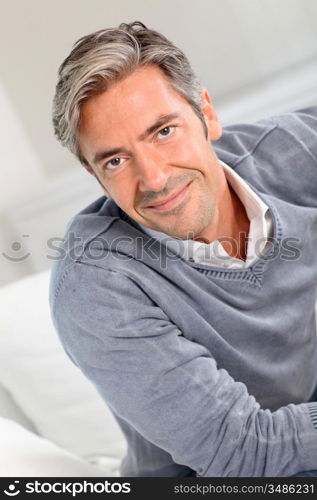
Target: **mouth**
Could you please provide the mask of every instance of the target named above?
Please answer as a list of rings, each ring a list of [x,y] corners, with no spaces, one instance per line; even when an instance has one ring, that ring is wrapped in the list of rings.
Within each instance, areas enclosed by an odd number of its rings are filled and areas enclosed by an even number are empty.
[[[166,199],[165,200],[156,202],[146,207],[148,209],[154,210],[157,211],[168,211],[178,206],[183,200],[187,194],[189,189],[189,188],[193,181],[190,181],[190,182],[180,189],[175,193]]]

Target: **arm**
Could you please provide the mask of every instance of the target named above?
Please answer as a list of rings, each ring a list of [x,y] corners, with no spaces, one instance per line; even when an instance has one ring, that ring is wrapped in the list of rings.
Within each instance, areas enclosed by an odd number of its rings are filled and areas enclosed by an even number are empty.
[[[181,332],[133,281],[117,272],[75,262],[58,290],[56,299],[52,306],[55,323],[65,348],[71,358],[94,384],[103,398],[114,410],[148,440],[171,454],[176,463],[187,465],[201,476],[289,476],[299,471],[317,468],[317,433],[311,415],[317,412],[317,404],[291,404],[274,412],[261,409],[254,397],[248,394],[246,386],[233,380],[225,370],[217,368],[216,362],[206,348],[183,337]]]

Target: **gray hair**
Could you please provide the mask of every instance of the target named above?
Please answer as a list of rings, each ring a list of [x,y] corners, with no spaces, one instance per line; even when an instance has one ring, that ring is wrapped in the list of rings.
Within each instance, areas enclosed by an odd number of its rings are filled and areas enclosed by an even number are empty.
[[[201,87],[184,53],[165,37],[161,34],[148,28],[139,21],[128,24],[123,23],[117,28],[103,29],[79,39],[68,56],[59,68],[58,79],[53,105],[53,123],[55,134],[60,142],[76,155],[82,164],[89,165],[81,153],[78,141],[78,131],[80,120],[80,106],[89,98],[106,90],[108,84],[125,77],[139,66],[153,64],[158,66],[167,75],[174,90],[184,97],[191,106],[202,122],[207,136],[207,131],[201,107]]]

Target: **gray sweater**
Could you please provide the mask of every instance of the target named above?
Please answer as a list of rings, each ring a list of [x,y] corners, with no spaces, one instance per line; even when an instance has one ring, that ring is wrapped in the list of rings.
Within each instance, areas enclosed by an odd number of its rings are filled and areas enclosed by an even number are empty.
[[[111,200],[101,197],[70,221],[51,277],[50,300],[53,321],[67,354],[91,381],[115,415],[128,441],[128,453],[122,464],[121,474],[127,476],[289,476],[303,470],[317,469],[317,403],[307,403],[317,384],[317,357],[315,308],[317,280],[317,107],[247,125],[229,126],[214,146],[219,157],[243,177],[269,207],[273,218],[273,239],[271,247],[248,269],[225,269],[188,262],[170,252],[164,244],[150,237]]]

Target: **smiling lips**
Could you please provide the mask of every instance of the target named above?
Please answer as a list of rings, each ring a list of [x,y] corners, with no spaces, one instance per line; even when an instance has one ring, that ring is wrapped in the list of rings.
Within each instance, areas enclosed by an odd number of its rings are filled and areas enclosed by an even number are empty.
[[[192,182],[191,180],[190,182],[170,197],[162,202],[158,202],[148,206],[147,208],[158,211],[167,211],[172,209],[176,207],[185,197],[188,191],[189,187]]]

